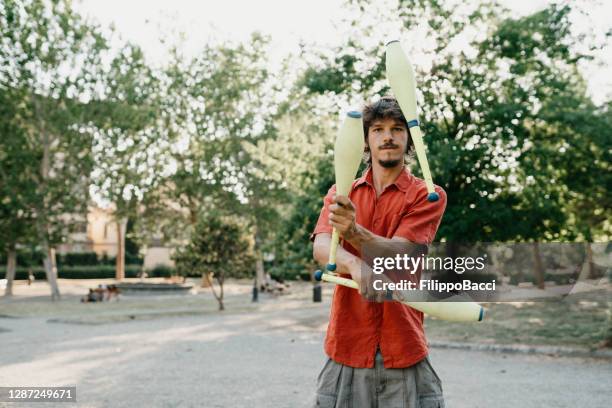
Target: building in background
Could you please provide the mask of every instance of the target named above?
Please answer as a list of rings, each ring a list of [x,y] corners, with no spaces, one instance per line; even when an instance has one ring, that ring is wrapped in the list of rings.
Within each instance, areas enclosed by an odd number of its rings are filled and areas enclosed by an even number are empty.
[[[108,257],[116,257],[118,248],[117,241],[117,224],[114,219],[112,209],[105,209],[94,206],[88,208],[87,220],[78,225],[75,231],[70,234],[69,242],[58,246],[58,253],[62,254],[71,253],[94,252],[100,257],[105,255]],[[144,249],[144,269],[151,269],[158,265],[169,266],[174,266],[174,262],[170,258],[172,249],[164,245],[160,237],[152,237]]]

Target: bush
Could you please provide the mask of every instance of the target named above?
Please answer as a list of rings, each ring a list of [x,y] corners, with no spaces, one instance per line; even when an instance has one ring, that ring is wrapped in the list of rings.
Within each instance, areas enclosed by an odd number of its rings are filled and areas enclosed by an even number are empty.
[[[144,258],[138,255],[130,254],[126,253],[125,258],[125,265],[137,265],[142,266],[144,262]],[[116,265],[116,257],[110,257],[105,254],[98,260],[99,264],[108,265]]]
[[[109,257],[105,254],[99,258],[95,252],[84,252],[78,253],[57,254],[57,263],[58,267],[75,266],[92,266],[105,265],[114,266],[116,262],[116,257]],[[42,267],[45,256],[42,252],[25,250],[19,250],[17,256],[17,266],[26,268],[29,267]],[[126,265],[135,265],[142,266],[144,261],[142,256],[126,253],[125,260]],[[0,253],[0,267],[5,267],[7,262],[6,253]]]
[[[144,258],[139,255],[130,254],[126,253],[125,257],[125,261],[126,265],[138,265],[142,266],[144,262]]]
[[[209,214],[199,221],[191,237],[190,243],[184,247],[177,250],[173,256],[178,273],[182,276],[200,276],[205,273],[213,272],[220,285],[226,277],[241,278],[254,275],[254,258],[249,249],[249,244],[244,234],[243,228],[238,223],[223,218],[216,214]]]
[[[62,266],[77,266],[94,265],[98,265],[100,262],[95,252],[84,252],[82,253],[69,253],[57,256],[57,260],[58,268]]]
[[[42,266],[43,260],[45,256],[42,252],[38,251],[23,249],[19,249],[17,252],[17,266],[27,267],[32,266]],[[7,263],[7,255],[5,251],[0,252],[0,266],[4,267]]]
[[[156,266],[148,271],[147,272],[149,277],[164,277],[164,278],[176,275],[176,269],[172,267],[164,265],[156,265]]]

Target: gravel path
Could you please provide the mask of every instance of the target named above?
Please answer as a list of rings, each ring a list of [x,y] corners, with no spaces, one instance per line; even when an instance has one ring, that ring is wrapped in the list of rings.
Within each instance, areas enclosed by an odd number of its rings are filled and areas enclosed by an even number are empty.
[[[5,331],[0,332],[0,386],[44,386],[77,385],[77,407],[242,407],[289,408],[309,406],[314,391],[315,379],[323,363],[322,341],[329,305],[282,299],[264,299],[258,311],[247,313],[217,313],[198,316],[170,317],[95,325],[52,323],[41,317],[14,318],[0,317],[0,325]],[[431,359],[443,381],[447,404],[450,408],[507,407],[608,407],[612,396],[609,385],[612,379],[612,365],[609,360],[563,358],[433,349]],[[34,407],[67,406],[63,404],[35,403]],[[23,407],[27,404],[0,404],[0,407]]]

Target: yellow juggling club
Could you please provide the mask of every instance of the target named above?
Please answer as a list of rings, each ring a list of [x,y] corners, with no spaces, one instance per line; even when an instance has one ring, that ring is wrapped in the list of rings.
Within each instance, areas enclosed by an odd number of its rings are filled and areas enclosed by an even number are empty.
[[[458,322],[482,321],[484,317],[484,308],[475,302],[467,301],[462,301],[414,302],[401,300],[400,302],[412,308],[430,316],[438,318],[442,320]],[[356,289],[358,289],[358,283],[350,279],[341,277],[334,274],[324,273],[319,270],[315,272],[315,280],[321,280]]]
[[[416,85],[414,71],[410,61],[404,52],[399,41],[395,40],[388,43],[386,47],[386,72],[388,81],[393,92],[407,121],[409,130],[428,191],[428,201],[433,202],[439,200],[439,195],[435,190],[425,151],[425,148],[420,128],[417,114]]]
[[[334,160],[336,183],[336,195],[348,196],[363,156],[365,144],[362,116],[360,112],[354,111],[350,111],[347,115],[337,135],[334,152]],[[336,271],[336,254],[339,241],[339,234],[334,227],[330,245],[329,258],[327,266],[327,270],[332,271]]]

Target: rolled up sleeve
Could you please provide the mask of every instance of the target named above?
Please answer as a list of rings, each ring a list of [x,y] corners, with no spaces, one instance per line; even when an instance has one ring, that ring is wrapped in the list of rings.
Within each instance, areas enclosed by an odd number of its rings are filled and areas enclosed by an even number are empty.
[[[314,241],[316,235],[322,233],[332,233],[333,229],[329,221],[329,207],[336,192],[336,188],[334,184],[329,190],[324,199],[323,206],[320,213],[317,223],[314,230],[310,236],[310,240]]]

